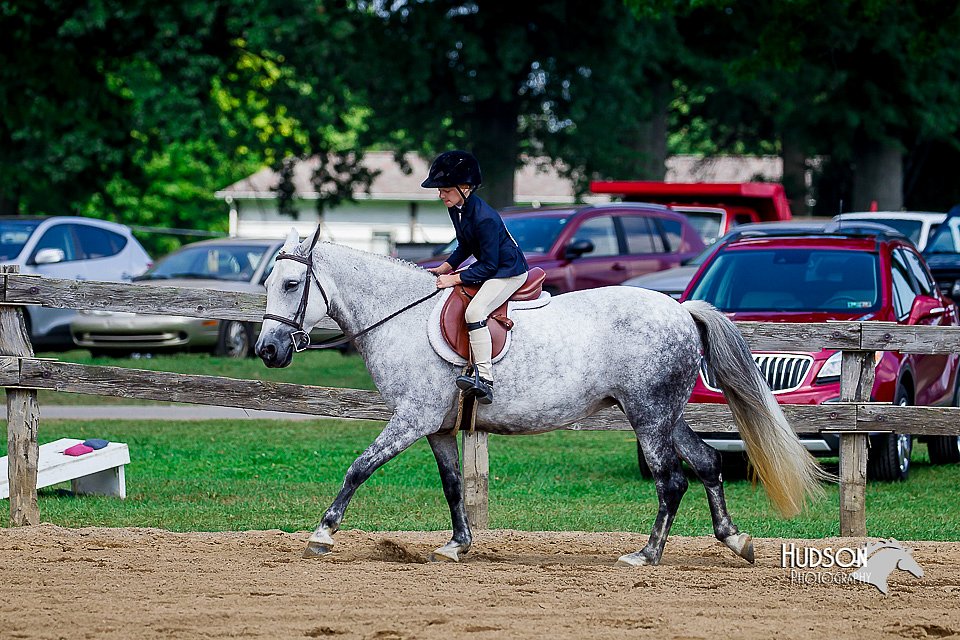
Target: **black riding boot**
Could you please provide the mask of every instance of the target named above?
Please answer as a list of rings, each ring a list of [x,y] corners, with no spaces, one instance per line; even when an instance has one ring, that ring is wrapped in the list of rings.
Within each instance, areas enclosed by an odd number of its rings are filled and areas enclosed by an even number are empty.
[[[457,377],[456,382],[457,387],[462,390],[465,394],[475,396],[480,404],[490,404],[493,400],[493,382],[479,376],[478,369],[474,368],[471,374],[464,374]]]

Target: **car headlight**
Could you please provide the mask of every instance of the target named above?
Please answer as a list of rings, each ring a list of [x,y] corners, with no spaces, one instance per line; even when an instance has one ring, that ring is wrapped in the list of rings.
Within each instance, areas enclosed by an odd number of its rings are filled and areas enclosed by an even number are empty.
[[[820,384],[839,381],[841,372],[842,351],[838,351],[831,355],[826,361],[818,373],[816,377],[815,381]],[[874,368],[878,366],[884,353],[883,351],[876,351],[874,354]]]
[[[841,368],[842,352],[838,351],[830,356],[826,361],[816,376],[816,382],[821,383],[831,382],[839,380],[841,372]]]

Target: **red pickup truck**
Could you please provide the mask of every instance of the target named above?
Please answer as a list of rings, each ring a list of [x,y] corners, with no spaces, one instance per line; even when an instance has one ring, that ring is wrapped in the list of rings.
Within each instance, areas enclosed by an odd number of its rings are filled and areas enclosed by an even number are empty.
[[[619,196],[625,201],[637,201],[664,204],[686,216],[707,244],[711,243],[735,226],[744,223],[790,220],[792,216],[783,186],[776,183],[673,183],[646,181],[593,181],[590,188],[592,193]]]

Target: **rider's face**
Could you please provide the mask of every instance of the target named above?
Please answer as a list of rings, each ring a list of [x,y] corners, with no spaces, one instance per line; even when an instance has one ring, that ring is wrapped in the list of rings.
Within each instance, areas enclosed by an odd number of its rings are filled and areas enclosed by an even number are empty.
[[[438,188],[439,197],[443,202],[446,207],[462,206],[464,201],[457,189],[457,187]],[[469,187],[466,185],[461,185],[460,188],[466,195],[469,195]]]

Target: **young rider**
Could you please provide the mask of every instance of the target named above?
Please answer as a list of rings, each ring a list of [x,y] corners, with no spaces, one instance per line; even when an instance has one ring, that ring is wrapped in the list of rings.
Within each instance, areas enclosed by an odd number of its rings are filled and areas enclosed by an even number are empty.
[[[477,396],[479,402],[489,404],[493,398],[492,343],[487,323],[487,317],[525,283],[529,268],[521,250],[507,230],[499,213],[475,194],[482,181],[478,160],[466,151],[455,150],[440,154],[431,165],[429,174],[421,187],[438,189],[440,198],[447,207],[456,233],[458,247],[442,265],[427,270],[437,276],[437,288],[447,288],[461,283],[481,287],[465,311],[475,375],[460,375],[456,381],[458,388]],[[461,272],[452,273],[471,254],[477,261]]]

